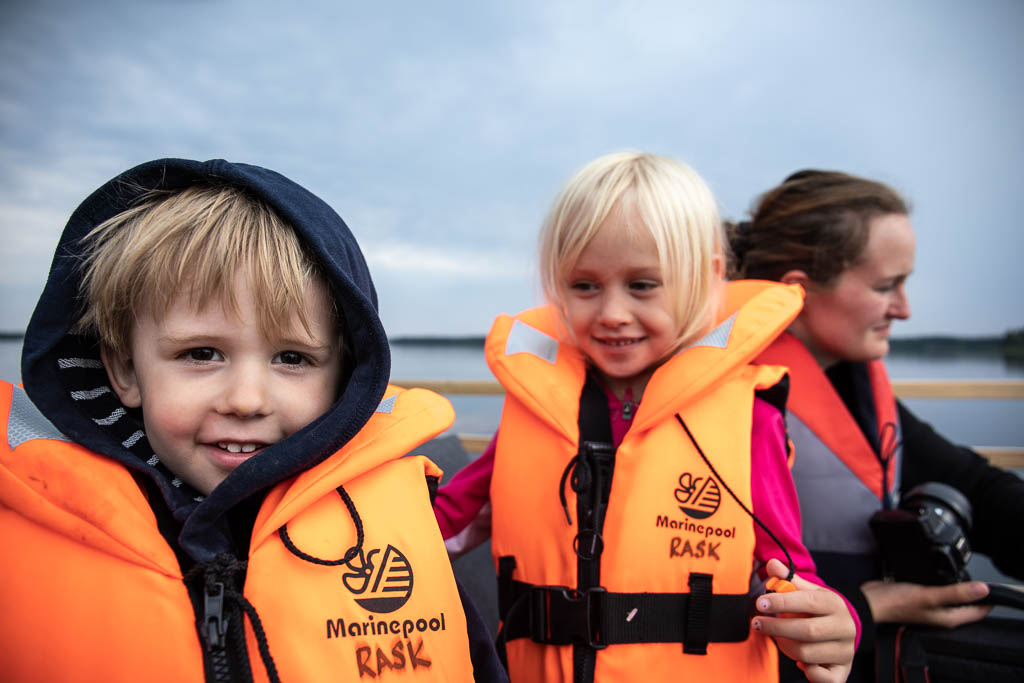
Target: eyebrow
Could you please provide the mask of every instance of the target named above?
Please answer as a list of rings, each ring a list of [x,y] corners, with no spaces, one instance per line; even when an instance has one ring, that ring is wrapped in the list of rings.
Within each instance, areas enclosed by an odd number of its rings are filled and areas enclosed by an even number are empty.
[[[220,335],[196,334],[179,336],[171,335],[163,335],[158,338],[160,342],[175,346],[204,346],[217,345],[223,341],[226,337]],[[336,346],[332,343],[318,344],[309,339],[305,341],[297,338],[283,338],[271,341],[275,346],[300,348],[311,352],[318,353],[330,351]]]

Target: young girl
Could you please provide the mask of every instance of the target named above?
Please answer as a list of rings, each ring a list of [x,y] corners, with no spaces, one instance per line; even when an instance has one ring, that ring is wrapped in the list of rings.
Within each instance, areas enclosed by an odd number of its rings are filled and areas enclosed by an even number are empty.
[[[560,193],[540,234],[541,275],[549,306],[497,319],[488,337],[485,357],[507,391],[500,430],[484,454],[441,490],[434,507],[446,539],[460,532],[490,503],[492,548],[497,566],[502,629],[511,681],[772,680],[777,677],[776,651],[767,635],[815,681],[844,681],[853,652],[858,626],[843,598],[822,587],[800,538],[799,511],[787,464],[787,445],[781,409],[785,399],[784,368],[748,364],[800,312],[801,289],[768,283],[724,283],[724,239],[713,196],[700,178],[681,163],[648,154],[622,153],[599,158],[582,169]],[[758,596],[753,620],[751,607],[767,575],[790,579],[796,591]]]

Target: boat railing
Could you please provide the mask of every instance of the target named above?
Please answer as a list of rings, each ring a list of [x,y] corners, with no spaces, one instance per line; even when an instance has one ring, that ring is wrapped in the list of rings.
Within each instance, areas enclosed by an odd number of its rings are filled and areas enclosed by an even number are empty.
[[[895,394],[901,399],[1009,400],[1024,401],[1024,380],[927,380],[907,379],[892,381]],[[394,384],[405,387],[424,387],[446,396],[463,395],[504,395],[504,389],[498,382],[491,380],[393,380]],[[1024,469],[1024,444],[1007,444],[1000,446],[973,446],[974,450],[989,459],[993,465],[1010,469]],[[460,441],[468,453],[482,452],[491,438],[492,434],[458,434]]]

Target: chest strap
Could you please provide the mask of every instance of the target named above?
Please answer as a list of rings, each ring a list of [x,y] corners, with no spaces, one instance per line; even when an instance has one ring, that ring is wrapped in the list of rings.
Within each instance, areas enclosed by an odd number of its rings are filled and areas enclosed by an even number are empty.
[[[739,642],[747,640],[753,603],[749,594],[710,594],[710,574],[690,574],[691,593],[613,593],[599,587],[580,592],[564,586],[537,586],[515,580],[505,584],[509,589],[500,597],[499,613],[503,615],[505,639],[528,638],[538,643],[554,645],[585,645],[594,649],[603,649],[609,645],[629,643],[683,643],[685,653],[704,654],[708,642]]]

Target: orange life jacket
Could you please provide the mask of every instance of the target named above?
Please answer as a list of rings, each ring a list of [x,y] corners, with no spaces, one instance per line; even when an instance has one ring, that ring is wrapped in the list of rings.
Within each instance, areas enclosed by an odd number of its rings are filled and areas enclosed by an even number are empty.
[[[389,387],[380,408],[354,439],[322,463],[274,487],[266,496],[254,525],[243,592],[260,620],[281,681],[350,680],[472,681],[465,617],[449,562],[430,507],[426,477],[441,475],[436,466],[424,457],[399,457],[452,423],[453,415],[449,402],[425,390]],[[6,681],[202,681],[204,642],[197,633],[197,618],[174,552],[160,533],[146,497],[125,467],[67,441],[30,403],[21,388],[0,384],[0,415],[6,416],[0,451],[0,534],[6,547],[0,569],[3,615],[0,621],[0,676]],[[365,534],[359,553],[347,563],[329,567],[302,559],[281,541],[284,529],[293,548],[311,557],[336,560],[357,544],[356,514]],[[252,671],[257,682],[268,680],[249,617],[245,633]],[[351,508],[342,500],[338,486],[350,496]]]
[[[803,518],[803,537],[806,547],[814,553],[825,551],[847,554],[872,555],[877,553],[877,546],[867,520],[883,506],[883,489],[895,499],[900,469],[900,430],[897,408],[889,379],[882,360],[866,363],[879,430],[878,438],[883,458],[879,457],[825,374],[806,346],[792,334],[784,333],[758,357],[757,362],[787,365],[790,369],[790,389],[786,419],[795,454],[792,472],[797,489]]]
[[[580,445],[580,408],[587,363],[575,347],[557,342],[560,328],[554,309],[543,308],[497,319],[485,345],[488,363],[507,391],[497,443],[492,488],[492,550],[499,572],[499,591],[511,681],[570,681],[579,668],[585,680],[610,681],[637,680],[657,681],[698,680],[761,681],[777,679],[775,645],[749,628],[754,533],[752,519],[725,490],[726,484],[750,510],[750,444],[754,391],[777,385],[785,369],[748,364],[800,311],[803,290],[771,283],[731,283],[717,328],[673,357],[655,371],[611,465],[608,455]],[[611,476],[606,510],[595,525],[578,498],[592,495],[584,483]],[[715,477],[694,446],[696,442],[720,477]]]

